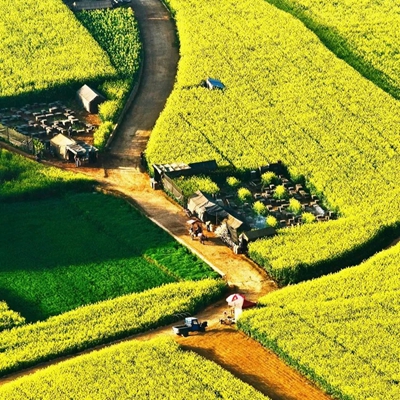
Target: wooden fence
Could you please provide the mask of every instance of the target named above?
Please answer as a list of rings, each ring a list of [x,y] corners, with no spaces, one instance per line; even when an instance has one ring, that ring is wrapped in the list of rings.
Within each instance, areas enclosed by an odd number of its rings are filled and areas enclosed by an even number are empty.
[[[0,137],[9,143],[30,153],[33,153],[33,142],[32,138],[24,135],[11,128],[4,126],[0,124]]]
[[[181,204],[184,205],[186,204],[186,200],[184,195],[180,188],[175,184],[171,178],[164,174],[162,177],[162,181],[163,187],[166,192],[168,192],[173,195],[176,200]]]

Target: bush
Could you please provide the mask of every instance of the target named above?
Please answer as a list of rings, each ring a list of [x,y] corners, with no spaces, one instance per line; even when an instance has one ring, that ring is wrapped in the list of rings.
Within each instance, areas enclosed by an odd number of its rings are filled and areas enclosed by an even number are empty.
[[[109,121],[116,122],[116,119],[118,115],[120,102],[119,102],[115,100],[108,100],[110,101],[106,101],[99,106],[99,115],[103,123],[104,122]]]
[[[258,215],[266,215],[268,211],[267,210],[266,206],[260,201],[256,201],[253,205],[253,211]]]
[[[271,183],[275,183],[279,180],[278,179],[275,173],[271,171],[267,171],[261,175],[261,181],[263,186],[267,186],[271,184]]]
[[[276,188],[273,196],[277,199],[283,199],[288,197],[288,194],[286,188],[282,185],[278,185]]]
[[[237,178],[233,176],[229,176],[231,177],[227,177],[226,181],[229,186],[235,188],[242,182]]]
[[[25,318],[23,317],[17,312],[9,309],[8,305],[4,302],[0,300],[0,331],[1,331],[5,329],[10,329],[15,326],[19,326],[25,324]]]
[[[289,206],[288,210],[297,215],[298,215],[301,213],[302,207],[301,203],[297,199],[291,198],[289,201]]]
[[[202,175],[186,177],[183,176],[173,180],[176,185],[181,189],[185,198],[187,198],[199,190],[204,193],[212,195],[218,193],[220,189],[218,186],[210,177]]]
[[[106,97],[112,100],[119,100],[124,98],[129,92],[130,87],[131,83],[129,79],[120,79],[122,80],[107,81],[99,86],[99,90],[106,95]]]
[[[113,131],[114,125],[111,121],[105,121],[104,123],[100,125],[98,129],[95,131],[93,136],[94,140],[94,146],[100,150],[100,151],[104,150],[108,139]]]
[[[305,212],[301,214],[302,222],[305,224],[309,224],[315,222],[316,218],[312,213],[308,212]]]
[[[247,202],[251,202],[252,200],[252,195],[249,189],[245,188],[240,188],[237,193],[239,200],[243,203]]]
[[[277,218],[271,215],[266,218],[266,225],[273,228],[277,227],[278,223]]]

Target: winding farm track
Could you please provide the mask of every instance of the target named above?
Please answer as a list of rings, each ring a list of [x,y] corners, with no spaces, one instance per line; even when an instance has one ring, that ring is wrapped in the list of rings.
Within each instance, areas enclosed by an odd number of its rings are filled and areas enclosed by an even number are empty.
[[[136,96],[119,127],[108,153],[102,157],[97,168],[82,167],[78,170],[100,181],[99,189],[122,196],[139,208],[152,220],[170,233],[178,240],[223,274],[227,282],[236,290],[246,295],[249,300],[257,301],[259,297],[277,289],[277,285],[267,275],[263,270],[242,255],[235,255],[214,236],[210,233],[210,239],[204,246],[189,237],[186,222],[187,218],[181,208],[173,202],[162,192],[151,189],[148,176],[140,170],[140,152],[144,151],[152,129],[173,87],[179,56],[174,24],[165,8],[159,0],[132,0],[132,5],[141,30],[144,50],[144,61],[142,77]],[[209,321],[209,328],[206,333],[194,334],[187,338],[177,337],[177,341],[186,349],[192,350],[218,363],[237,376],[273,399],[280,400],[317,400],[330,398],[299,374],[290,368],[274,354],[234,328],[220,325],[219,319],[227,303],[223,300],[198,314],[200,319]],[[5,383],[71,357],[64,357],[6,377],[0,380],[0,385]],[[160,335],[172,335],[171,325],[124,340],[136,339],[145,340]],[[75,170],[71,165],[62,167]]]

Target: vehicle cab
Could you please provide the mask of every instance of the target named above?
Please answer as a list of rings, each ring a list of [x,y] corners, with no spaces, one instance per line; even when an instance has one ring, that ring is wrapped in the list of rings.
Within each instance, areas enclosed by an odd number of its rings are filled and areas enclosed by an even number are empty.
[[[185,325],[192,328],[193,331],[197,331],[200,330],[200,325],[197,318],[195,317],[186,317],[185,320]]]

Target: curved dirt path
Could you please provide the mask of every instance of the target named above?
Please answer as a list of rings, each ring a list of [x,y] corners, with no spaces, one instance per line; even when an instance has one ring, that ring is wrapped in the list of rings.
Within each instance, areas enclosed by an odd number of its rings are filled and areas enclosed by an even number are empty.
[[[179,50],[178,41],[175,34],[175,26],[162,2],[155,0],[131,0],[131,4],[138,22],[143,46],[143,58],[142,73],[138,90],[133,101],[122,122],[118,128],[118,132],[111,144],[108,155],[103,161],[105,169],[117,167],[139,168],[139,153],[145,149],[151,130],[164,107],[166,101],[173,88],[179,57]]]
[[[144,62],[142,79],[136,97],[121,124],[108,152],[100,159],[96,168],[82,167],[79,172],[87,174],[98,180],[100,190],[122,196],[139,208],[150,218],[222,274],[232,289],[246,295],[249,300],[256,301],[259,297],[277,289],[275,282],[258,266],[242,255],[236,255],[213,234],[209,234],[210,239],[203,246],[196,240],[192,240],[188,234],[186,222],[187,218],[181,207],[176,204],[162,192],[151,189],[149,177],[140,170],[140,153],[145,150],[150,133],[173,87],[178,59],[178,51],[174,31],[174,26],[167,11],[159,0],[132,0],[132,5],[141,30],[144,50]],[[124,339],[124,341],[134,339],[147,340],[158,335],[172,335],[184,348],[192,350],[218,363],[241,379],[275,400],[286,400],[305,399],[316,400],[329,398],[306,379],[289,367],[273,353],[232,327],[220,325],[219,319],[228,305],[223,300],[198,313],[199,320],[208,320],[209,327],[206,333],[195,333],[186,339],[173,335],[171,325],[143,334]],[[64,360],[76,355],[56,359],[0,379],[0,385]],[[73,164],[64,164],[58,163],[59,167],[76,170]],[[89,352],[106,346],[99,346],[84,352]]]

